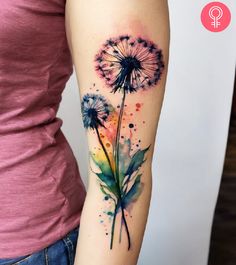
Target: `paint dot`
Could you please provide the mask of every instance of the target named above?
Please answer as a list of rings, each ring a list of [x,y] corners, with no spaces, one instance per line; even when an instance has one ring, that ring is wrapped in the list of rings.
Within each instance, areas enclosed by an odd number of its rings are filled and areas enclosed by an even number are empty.
[[[133,113],[130,113],[130,116],[133,116]]]
[[[140,103],[136,103],[136,107],[139,108],[141,107],[141,104]]]
[[[133,128],[134,126],[134,124],[130,123],[129,126],[129,128]]]
[[[110,210],[108,213],[107,211],[107,215],[112,216],[113,216],[113,214]]]
[[[110,143],[106,143],[106,147],[110,147]]]
[[[139,111],[139,109],[136,109],[136,111]]]

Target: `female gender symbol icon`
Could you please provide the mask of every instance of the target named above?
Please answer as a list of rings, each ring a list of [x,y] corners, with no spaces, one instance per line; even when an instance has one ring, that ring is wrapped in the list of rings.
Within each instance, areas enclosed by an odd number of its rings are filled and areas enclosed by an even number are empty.
[[[218,21],[222,18],[223,14],[223,10],[218,6],[212,6],[209,11],[209,15],[213,20],[214,21],[210,24],[214,26],[214,28],[218,28],[218,27],[221,23]]]
[[[222,31],[227,28],[230,23],[231,19],[231,14],[229,8],[224,4],[220,2],[211,2],[206,5],[203,9],[201,15],[201,20],[204,27],[210,31],[214,32],[218,32]]]

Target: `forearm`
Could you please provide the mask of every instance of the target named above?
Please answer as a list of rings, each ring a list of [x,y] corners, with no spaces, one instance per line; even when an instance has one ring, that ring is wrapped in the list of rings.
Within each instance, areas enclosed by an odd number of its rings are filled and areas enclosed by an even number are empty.
[[[136,265],[137,260],[141,245],[147,219],[151,192],[151,168],[155,137],[163,99],[168,65],[169,39],[169,25],[167,4],[165,0],[127,1],[67,0],[67,27],[68,39],[74,62],[81,92],[83,121],[88,137],[90,155],[89,184],[87,196],[82,215],[75,265]]]

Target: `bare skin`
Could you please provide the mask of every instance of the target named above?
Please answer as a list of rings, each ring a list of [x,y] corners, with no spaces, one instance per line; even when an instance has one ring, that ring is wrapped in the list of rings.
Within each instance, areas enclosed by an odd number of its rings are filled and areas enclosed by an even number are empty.
[[[67,0],[66,9],[66,32],[76,72],[81,97],[84,126],[87,131],[90,154],[89,183],[86,199],[82,214],[77,248],[76,253],[75,265],[136,265],[138,259],[147,220],[151,194],[152,178],[152,159],[157,127],[163,100],[168,67],[169,47],[169,22],[167,1],[163,0],[129,1],[123,0],[119,1],[109,0],[100,1],[90,0]]]

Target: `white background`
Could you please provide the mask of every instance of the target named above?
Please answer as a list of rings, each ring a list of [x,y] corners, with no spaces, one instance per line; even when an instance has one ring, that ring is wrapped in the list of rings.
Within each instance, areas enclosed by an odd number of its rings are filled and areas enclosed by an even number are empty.
[[[231,25],[224,31],[220,33],[213,33],[208,31],[201,25],[200,18],[201,10],[209,1],[170,0],[169,4],[171,27],[171,39],[169,69],[164,102],[159,123],[153,169],[153,193],[149,219],[138,265],[207,265],[207,260],[212,220],[220,182],[226,145],[232,96],[236,54],[236,19],[235,15],[236,5],[235,0],[223,2],[231,8],[232,18]],[[63,94],[63,98],[58,115],[64,122],[62,128],[71,145],[79,164],[83,180],[87,184],[87,148],[85,134],[81,123],[79,96],[75,74],[69,81]]]

